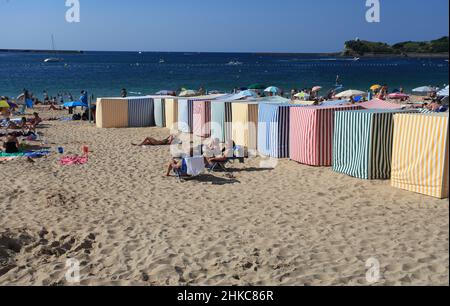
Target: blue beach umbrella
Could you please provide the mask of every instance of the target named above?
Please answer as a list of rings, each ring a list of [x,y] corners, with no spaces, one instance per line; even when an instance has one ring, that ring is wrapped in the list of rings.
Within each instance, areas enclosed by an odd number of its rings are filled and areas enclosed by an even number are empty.
[[[274,86],[271,86],[267,88],[263,91],[265,92],[269,92],[275,94],[280,92],[280,89]]]
[[[67,102],[62,105],[65,107],[88,107],[88,105],[84,103],[79,101],[74,101],[76,102]]]

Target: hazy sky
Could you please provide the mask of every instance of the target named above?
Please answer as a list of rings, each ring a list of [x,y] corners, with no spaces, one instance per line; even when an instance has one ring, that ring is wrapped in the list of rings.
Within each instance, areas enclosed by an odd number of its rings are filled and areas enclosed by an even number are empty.
[[[65,18],[66,11],[65,0],[0,0],[1,23],[0,30],[0,48],[20,48],[51,49],[51,33],[55,35],[57,49],[131,51],[173,51],[254,52],[320,52],[341,51],[344,41],[357,37],[370,40],[383,41],[391,43],[408,40],[428,40],[448,35],[449,19],[449,0],[381,0],[381,23],[366,23],[366,0],[122,0],[79,0],[81,5],[81,23],[66,23]]]

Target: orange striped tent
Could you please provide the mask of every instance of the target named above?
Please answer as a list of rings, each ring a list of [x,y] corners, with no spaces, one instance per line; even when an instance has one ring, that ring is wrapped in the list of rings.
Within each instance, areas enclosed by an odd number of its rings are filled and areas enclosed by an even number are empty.
[[[439,198],[448,198],[449,153],[448,126],[448,113],[446,114],[398,114],[394,116],[395,127],[394,132],[394,141],[391,180],[392,186],[403,189]]]
[[[98,98],[96,105],[96,124],[98,128],[125,128],[129,126],[128,103],[128,99],[116,98]]]

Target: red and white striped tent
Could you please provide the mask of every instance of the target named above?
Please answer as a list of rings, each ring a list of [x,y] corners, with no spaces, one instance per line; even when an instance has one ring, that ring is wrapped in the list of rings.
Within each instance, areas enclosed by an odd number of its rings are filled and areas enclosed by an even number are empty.
[[[334,129],[334,116],[336,111],[357,110],[362,108],[358,105],[347,105],[349,106],[309,107],[298,107],[290,109],[290,159],[306,165],[317,166],[332,166],[332,161],[333,133]]]
[[[193,134],[200,137],[207,138],[211,137],[211,101],[193,101]]]
[[[398,110],[403,108],[403,106],[398,104],[385,101],[378,99],[375,98],[370,101],[366,102],[359,103],[358,105],[359,105],[365,109],[375,109],[384,110],[382,109],[389,110]]]

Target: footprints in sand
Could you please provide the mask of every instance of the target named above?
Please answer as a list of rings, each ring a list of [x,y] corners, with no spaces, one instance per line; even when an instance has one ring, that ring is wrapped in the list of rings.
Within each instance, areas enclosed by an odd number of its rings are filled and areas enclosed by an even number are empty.
[[[2,276],[7,276],[9,271],[19,274],[38,274],[37,278],[42,277],[39,273],[39,265],[54,262],[56,271],[64,271],[64,261],[61,262],[61,258],[78,258],[86,263],[86,259],[94,249],[96,242],[96,234],[90,233],[83,238],[76,235],[64,234],[59,234],[44,228],[35,233],[31,233],[25,230],[19,231],[6,231],[0,234],[0,283]],[[64,273],[61,273],[61,279],[51,279],[51,283],[56,283],[60,284],[64,283]],[[42,284],[49,283],[42,280]]]

